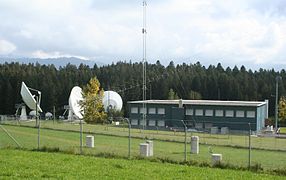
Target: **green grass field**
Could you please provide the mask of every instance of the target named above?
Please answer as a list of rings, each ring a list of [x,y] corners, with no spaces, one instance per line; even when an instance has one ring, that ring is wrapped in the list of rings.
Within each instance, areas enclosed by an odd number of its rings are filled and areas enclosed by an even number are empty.
[[[247,171],[227,170],[179,165],[164,163],[151,162],[146,160],[136,160],[114,159],[99,158],[95,157],[74,155],[58,153],[49,153],[2,149],[0,152],[0,179],[38,179],[42,178],[53,179],[285,179],[285,177],[265,174],[260,174]]]
[[[286,133],[286,127],[281,127],[280,129],[280,133]]]
[[[190,154],[190,143],[187,147],[188,153],[188,160],[192,160],[201,163],[211,163],[211,157],[210,150],[214,153],[221,153],[223,156],[223,162],[238,166],[246,167],[248,164],[248,149],[224,146],[206,145],[200,145],[200,152],[198,155]],[[41,147],[59,147],[61,151],[76,153],[79,153],[79,132],[62,131],[47,129],[41,129],[40,144]],[[119,136],[101,135],[95,134],[95,148],[92,149],[88,148],[84,148],[84,154],[91,154],[95,155],[104,153],[113,154],[117,156],[127,157],[128,153],[128,138]],[[251,152],[251,164],[260,163],[264,169],[271,169],[286,168],[286,155],[285,151],[261,150],[253,149]],[[155,158],[169,159],[176,161],[184,161],[184,142],[169,142],[158,140],[154,140],[154,154]],[[16,139],[25,149],[33,149],[37,148],[37,128],[5,125],[4,126]],[[16,147],[15,143],[0,129],[0,148],[11,147]],[[132,138],[131,143],[131,153],[132,157],[139,156],[139,144],[145,141],[142,139],[136,138]],[[122,131],[123,134],[127,136],[127,131]],[[74,126],[78,128],[75,124]]]
[[[197,133],[193,133],[189,132],[187,136],[198,135],[200,138],[200,143],[204,144],[215,145],[229,146],[242,147],[248,147],[248,137],[244,135],[223,135],[219,134]],[[173,141],[182,142],[184,141],[184,132],[159,131],[153,130],[145,130],[144,133],[138,129],[132,129],[131,131],[132,137],[146,137],[149,139],[153,139]],[[252,148],[264,149],[275,150],[281,150],[286,151],[286,139],[282,139],[270,137],[271,138],[263,137],[258,137],[252,136]],[[92,125],[84,124],[84,131],[99,134],[103,134],[121,136],[127,136],[127,132],[128,130],[127,126],[100,125]],[[41,128],[48,128],[53,129],[66,130],[79,131],[79,126],[69,123],[60,123],[49,121],[42,121]],[[31,127],[35,126],[35,122],[21,122],[21,125],[26,126],[31,126]],[[7,121],[8,124],[16,124],[16,121]]]

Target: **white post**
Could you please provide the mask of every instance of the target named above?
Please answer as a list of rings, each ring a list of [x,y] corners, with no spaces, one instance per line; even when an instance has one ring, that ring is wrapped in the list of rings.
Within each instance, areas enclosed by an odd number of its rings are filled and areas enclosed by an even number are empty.
[[[149,156],[153,156],[153,141],[148,140],[148,141],[145,142],[149,145]]]
[[[90,135],[87,135],[86,138],[86,146],[90,148],[94,148],[94,136]]]
[[[141,143],[140,146],[140,156],[147,157],[149,156],[149,144],[145,143]]]
[[[222,160],[222,154],[212,154],[212,164],[214,165],[221,162]]]
[[[191,139],[191,153],[194,154],[199,154],[199,137],[197,136],[192,136]]]

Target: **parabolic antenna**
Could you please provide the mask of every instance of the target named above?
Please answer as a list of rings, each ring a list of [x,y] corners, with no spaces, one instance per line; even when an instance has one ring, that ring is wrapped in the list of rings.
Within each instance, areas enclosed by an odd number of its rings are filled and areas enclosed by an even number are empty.
[[[104,94],[102,102],[103,102],[104,108],[106,112],[109,109],[107,108],[112,109],[113,109],[117,111],[121,111],[123,103],[122,100],[121,96],[116,92],[112,91],[105,91]]]
[[[80,87],[76,86],[72,88],[71,93],[69,99],[69,105],[73,113],[80,119],[84,118],[83,117],[82,113],[83,115],[82,107],[80,105],[80,101],[84,100],[83,99],[82,93],[82,89]]]
[[[50,112],[46,112],[48,113],[45,113],[45,117],[48,118],[54,117],[52,116],[54,115]]]
[[[39,104],[36,103],[36,99],[34,97],[31,93],[29,89],[23,81],[22,83],[21,90],[20,95],[21,93],[22,98],[25,103],[30,109],[35,110],[37,109],[39,111],[37,112],[42,112],[42,110],[40,106],[39,105]],[[38,92],[40,96],[40,92],[38,90]],[[37,108],[36,108],[36,104],[37,104]]]
[[[37,111],[33,110],[29,112],[29,116],[34,116],[32,117],[36,116],[36,112]]]

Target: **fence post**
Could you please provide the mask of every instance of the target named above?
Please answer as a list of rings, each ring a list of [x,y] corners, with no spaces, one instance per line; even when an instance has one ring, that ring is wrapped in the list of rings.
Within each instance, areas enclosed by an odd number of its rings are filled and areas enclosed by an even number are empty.
[[[83,127],[82,123],[82,119],[80,119],[80,153],[82,156],[83,150],[83,140],[82,142],[83,134],[82,136],[83,132],[83,128],[82,125]]]
[[[184,153],[184,160],[187,161],[187,127],[184,121],[182,120],[181,120],[185,128],[185,140]]]
[[[129,127],[128,136],[128,156],[130,160],[131,157],[131,126],[130,122],[128,118],[125,118],[125,119],[128,123],[128,129]]]
[[[55,106],[53,106],[53,126],[55,122],[55,117],[56,119],[55,114]]]
[[[249,152],[248,163],[248,167],[250,171],[251,163],[251,123],[248,123],[249,127]]]
[[[37,109],[39,100],[38,96],[36,96],[36,121],[38,124],[37,123],[38,127],[38,142],[37,140],[38,146],[38,150],[40,150],[40,120],[38,116],[38,107]]]

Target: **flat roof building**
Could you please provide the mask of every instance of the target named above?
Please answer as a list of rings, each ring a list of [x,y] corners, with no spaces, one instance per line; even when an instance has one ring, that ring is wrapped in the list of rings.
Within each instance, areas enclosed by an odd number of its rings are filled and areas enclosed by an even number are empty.
[[[226,101],[204,100],[146,100],[146,122],[143,122],[143,101],[132,101],[128,102],[129,108],[129,117],[133,126],[145,126],[148,128],[157,127],[161,128],[172,127],[183,127],[182,120],[187,124],[188,128],[194,128],[200,130],[209,130],[213,127],[221,128],[224,127],[234,131],[248,131],[250,122],[252,132],[253,131],[259,131],[264,127],[266,118],[268,118],[268,100],[264,101]]]

